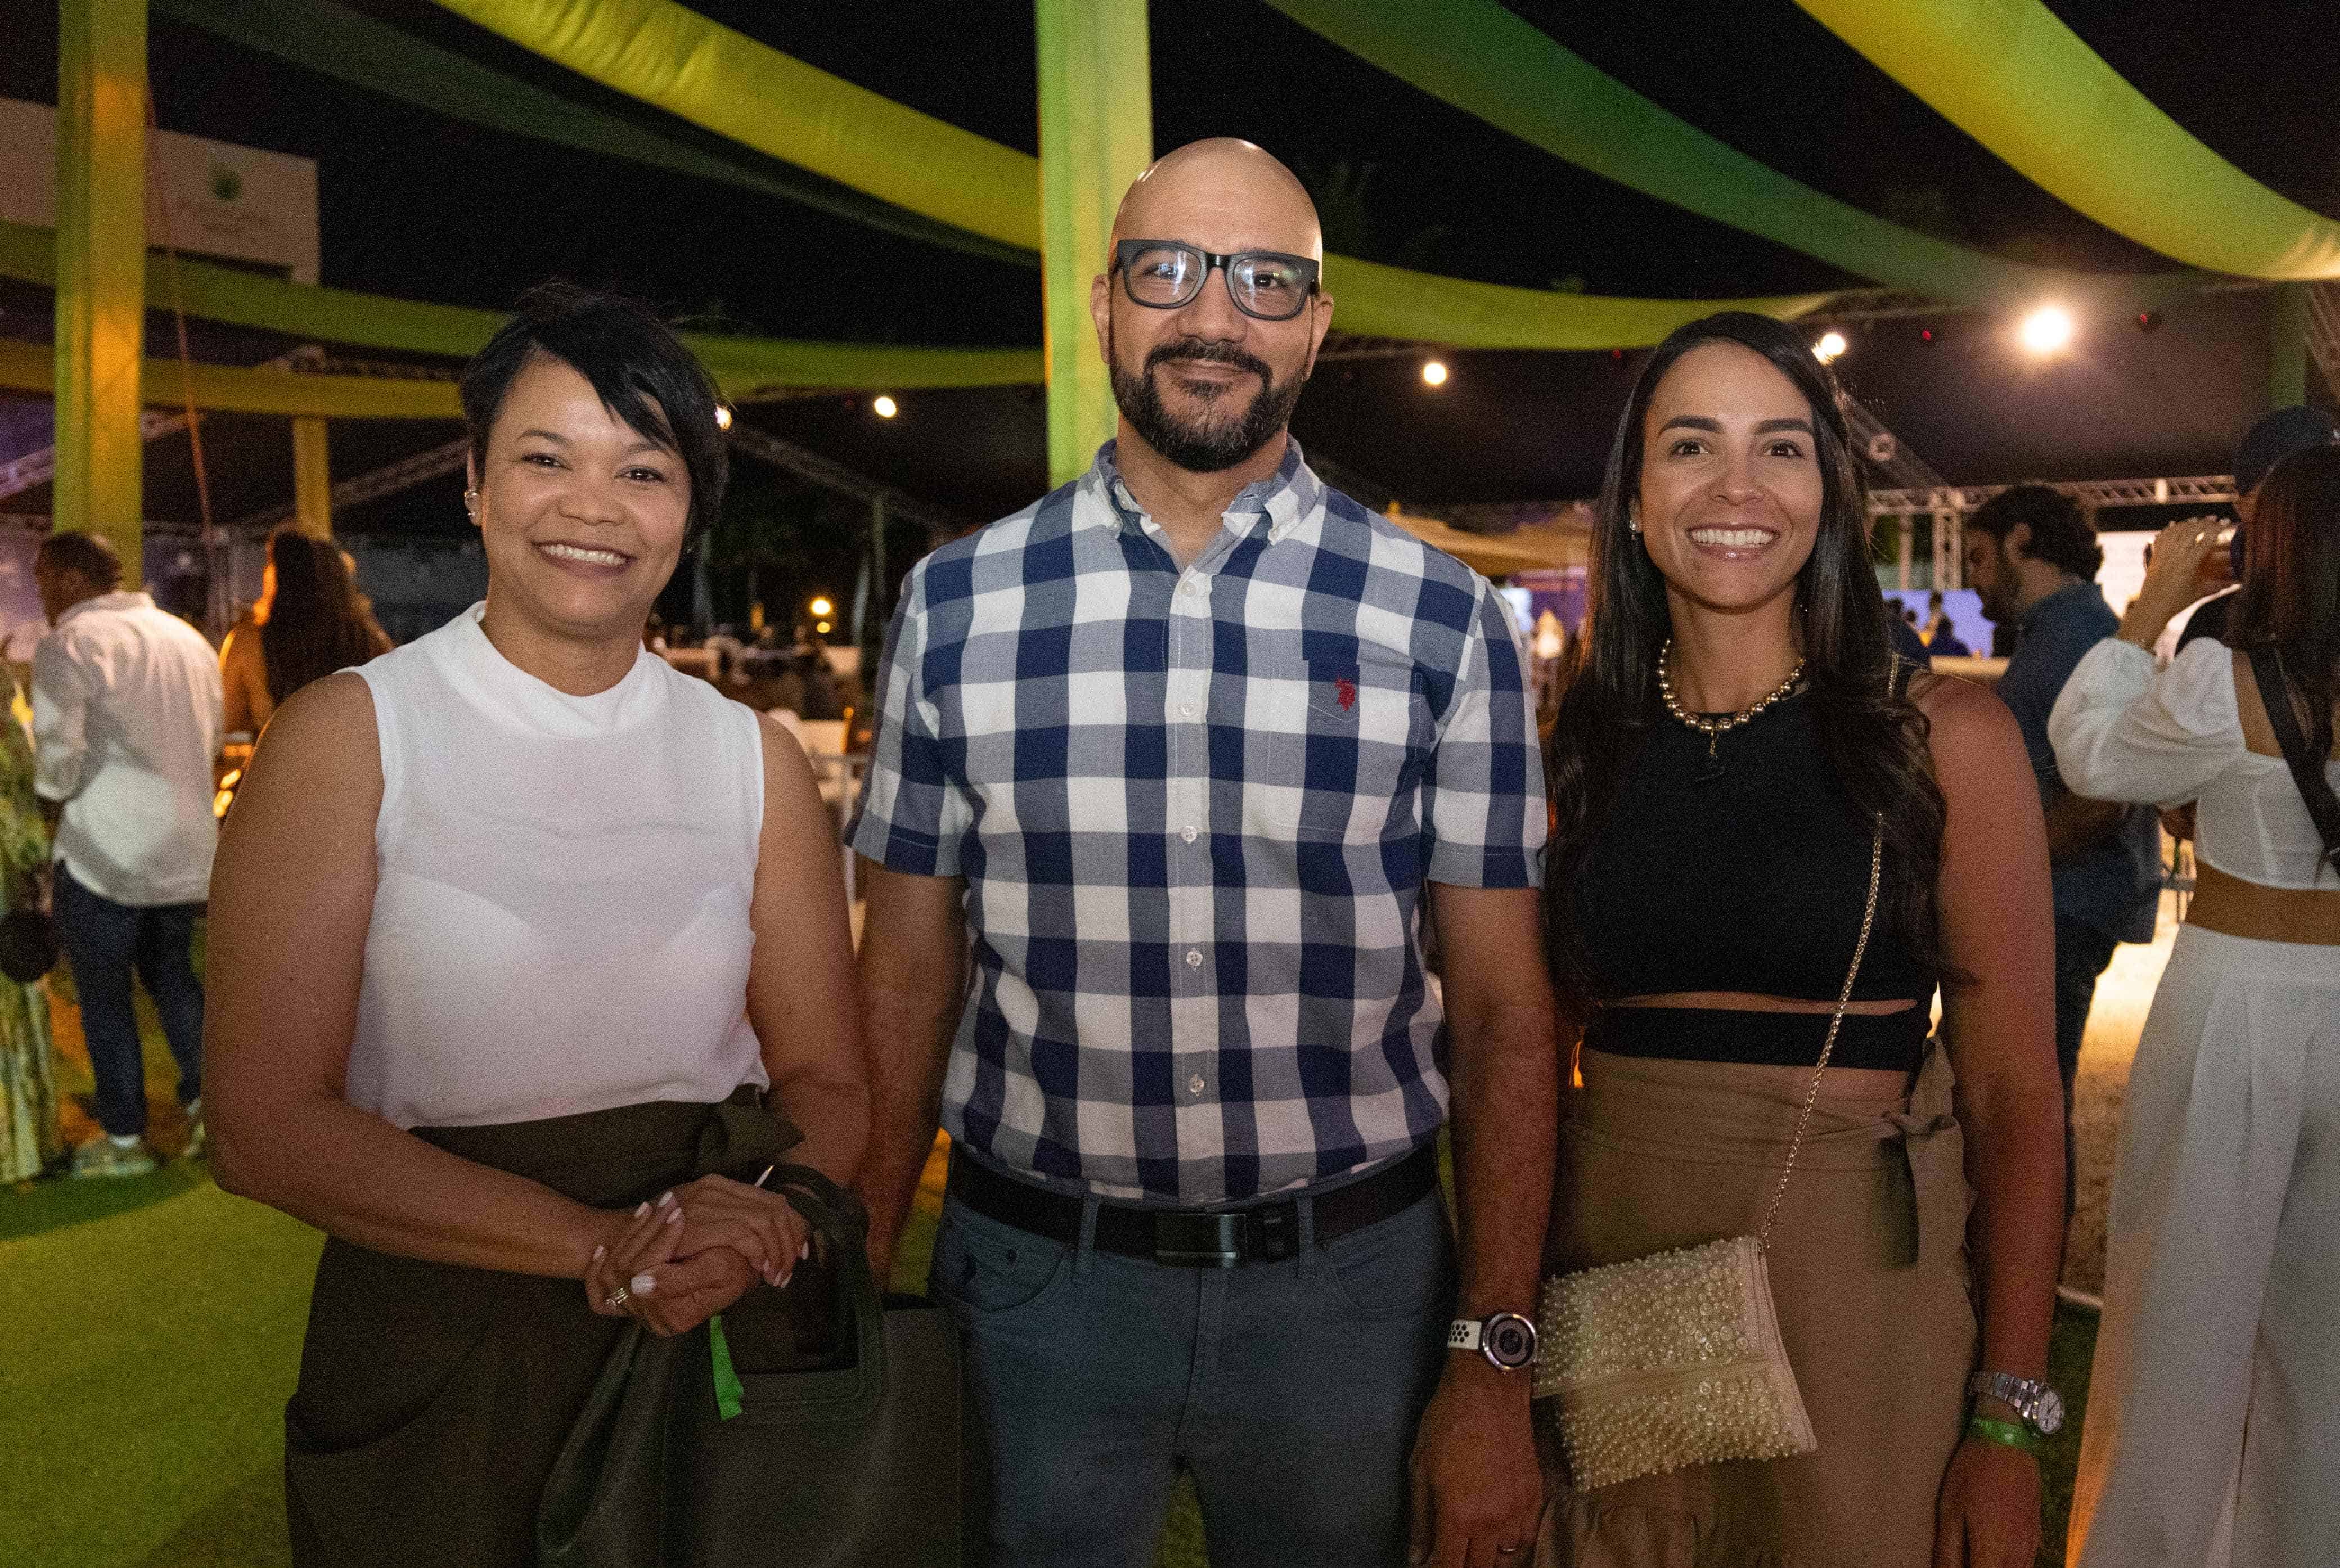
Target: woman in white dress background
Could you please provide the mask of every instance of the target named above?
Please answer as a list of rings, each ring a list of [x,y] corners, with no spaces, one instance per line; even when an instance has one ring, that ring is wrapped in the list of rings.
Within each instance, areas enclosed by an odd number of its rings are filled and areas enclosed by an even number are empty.
[[[2260,495],[2227,645],[2201,640],[2157,674],[2151,647],[2169,619],[2225,575],[2218,519],[2181,521],[2156,540],[2151,571],[2116,636],[2088,652],[2064,690],[2049,724],[2059,769],[2076,792],[2103,800],[2198,805],[2198,886],[2144,1028],[2129,1084],[2108,1220],[2107,1295],[2082,1443],[2067,1556],[2079,1568],[2239,1563],[2299,1568],[2340,1563],[2340,881],[2267,719],[2266,703],[2290,700],[2313,758],[2330,759],[2340,676],[2340,451],[2318,448],[2277,466]],[[2262,691],[2249,653],[2266,646],[2279,652],[2288,692]]]

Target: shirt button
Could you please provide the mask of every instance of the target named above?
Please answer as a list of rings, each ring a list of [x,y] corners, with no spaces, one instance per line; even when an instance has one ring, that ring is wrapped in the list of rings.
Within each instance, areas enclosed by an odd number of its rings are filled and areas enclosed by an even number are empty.
[[[1180,712],[1183,717],[1192,718],[1196,710],[1196,705],[1191,702],[1181,704]]]
[[[1185,956],[1185,961],[1190,968],[1197,968],[1202,966],[1204,960],[1203,956],[1198,949],[1189,949]]]
[[[1202,1074],[1196,1073],[1190,1077],[1187,1084],[1190,1093],[1196,1095],[1202,1094],[1205,1087],[1205,1080]]]
[[[1190,596],[1197,595],[1204,591],[1204,585],[1198,579],[1190,578],[1182,584],[1182,591]]]
[[[1197,839],[1198,830],[1195,826],[1189,825],[1182,829],[1181,837],[1185,842],[1193,843]]]

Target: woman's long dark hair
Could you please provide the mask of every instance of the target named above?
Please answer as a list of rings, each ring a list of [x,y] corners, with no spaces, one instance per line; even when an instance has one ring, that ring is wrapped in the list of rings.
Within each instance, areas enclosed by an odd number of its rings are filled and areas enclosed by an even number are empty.
[[[1592,533],[1586,629],[1575,642],[1547,759],[1557,820],[1547,864],[1547,934],[1557,983],[1580,997],[1590,994],[1591,978],[1573,913],[1573,885],[1631,761],[1662,711],[1656,680],[1661,651],[1671,630],[1666,581],[1632,531],[1628,515],[1641,486],[1646,412],[1658,384],[1685,352],[1715,341],[1735,342],[1764,357],[1791,381],[1810,406],[1823,488],[1818,538],[1795,585],[1812,713],[1822,754],[1864,823],[1881,812],[1889,854],[1879,907],[1921,964],[1942,968],[1934,898],[1947,806],[1932,772],[1926,718],[1894,685],[1888,615],[1872,561],[1864,499],[1836,385],[1797,330],[1768,317],[1731,311],[1679,328],[1656,349],[1638,377],[1614,439]]]
[[[2271,645],[2277,650],[2301,719],[2311,757],[2328,756],[2334,739],[2334,704],[2340,700],[2340,447],[2310,448],[2278,463],[2264,482],[2247,530],[2247,561],[2226,641],[2239,650]],[[2278,695],[2262,691],[2262,700],[2272,704]]]
[[[286,524],[271,534],[267,548],[275,587],[259,631],[269,695],[279,707],[302,686],[344,668],[362,664],[390,645],[355,584],[341,551],[332,541],[314,539]]]

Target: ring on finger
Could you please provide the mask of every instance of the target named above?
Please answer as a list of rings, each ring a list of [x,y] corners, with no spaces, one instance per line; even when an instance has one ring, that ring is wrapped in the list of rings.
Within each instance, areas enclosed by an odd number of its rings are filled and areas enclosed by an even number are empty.
[[[621,1285],[603,1297],[603,1305],[610,1310],[622,1310],[631,1298],[631,1293],[629,1287]]]

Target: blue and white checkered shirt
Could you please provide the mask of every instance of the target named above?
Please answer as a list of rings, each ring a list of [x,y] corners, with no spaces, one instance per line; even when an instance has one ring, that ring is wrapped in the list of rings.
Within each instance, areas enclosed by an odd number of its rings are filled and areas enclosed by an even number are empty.
[[[1447,1108],[1443,1011],[1423,978],[1417,919],[1424,879],[1475,888],[1538,886],[1546,813],[1533,717],[1508,609],[1483,578],[1321,483],[1293,444],[1275,475],[1235,497],[1220,534],[1185,571],[1117,477],[1110,442],[1083,477],[1016,514],[934,552],[911,571],[887,659],[877,751],[850,844],[900,872],[966,878],[977,977],[947,1067],[943,1122],[962,1146],[1058,1189],[1185,1207],[1236,1201],[1349,1173],[1406,1153],[1433,1137]]]

